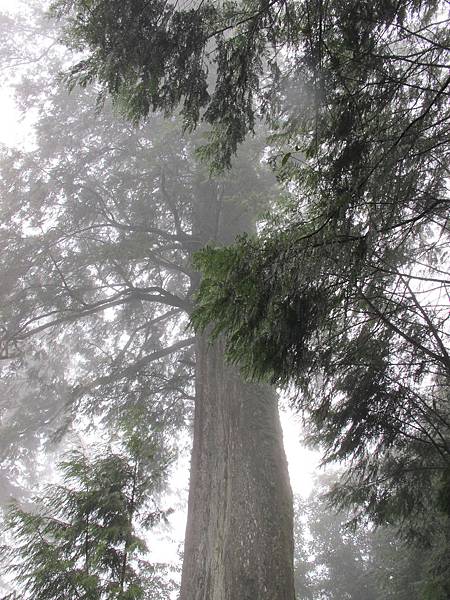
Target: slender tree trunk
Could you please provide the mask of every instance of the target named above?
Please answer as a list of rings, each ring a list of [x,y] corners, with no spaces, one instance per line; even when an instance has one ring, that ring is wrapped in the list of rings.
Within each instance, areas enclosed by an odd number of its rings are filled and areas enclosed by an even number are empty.
[[[293,517],[292,498],[275,393],[270,387],[244,382],[235,367],[225,363],[222,340],[211,345],[206,336],[200,336],[197,343],[196,394],[188,512],[180,600],[294,600],[293,565]],[[215,239],[225,243],[232,241],[237,230],[248,227],[241,218],[237,221],[232,210],[215,216],[210,195],[209,202],[201,212],[203,223],[222,223],[222,232],[216,231]],[[211,227],[207,236],[212,239]]]
[[[138,471],[139,466],[138,463],[138,459],[135,459],[133,470],[132,489],[128,512],[128,516],[130,528],[126,535],[126,538],[124,544],[119,586],[121,595],[124,593],[125,581],[127,569],[128,554],[130,545],[131,531],[135,508],[135,501],[137,481]]]

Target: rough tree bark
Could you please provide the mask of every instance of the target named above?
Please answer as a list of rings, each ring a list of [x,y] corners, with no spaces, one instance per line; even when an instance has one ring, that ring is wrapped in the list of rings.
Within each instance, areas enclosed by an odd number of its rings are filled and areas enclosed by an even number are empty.
[[[236,368],[225,363],[222,342],[210,343],[205,336],[198,336],[197,347],[196,394],[188,512],[180,600],[294,600],[293,565],[293,520],[292,497],[275,392],[267,386],[243,382]],[[214,203],[207,194],[205,203],[199,203],[203,242],[213,238],[224,243],[232,241],[237,233],[249,227],[248,215],[237,219],[235,209]],[[213,215],[215,208],[221,213]],[[213,222],[217,229],[212,232]]]
[[[198,340],[197,353],[196,401],[188,515],[180,600],[294,600],[292,564],[292,496],[289,482],[275,395],[267,386],[244,383],[234,368],[224,363],[222,342],[211,345],[202,337]]]

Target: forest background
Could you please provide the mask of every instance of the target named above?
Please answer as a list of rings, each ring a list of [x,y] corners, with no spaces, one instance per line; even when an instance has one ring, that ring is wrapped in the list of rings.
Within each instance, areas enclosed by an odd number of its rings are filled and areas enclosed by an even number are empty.
[[[209,178],[208,169],[190,153],[205,134],[183,135],[176,121],[154,116],[145,127],[134,128],[106,111],[95,114],[95,95],[88,90],[73,90],[71,97],[53,78],[64,67],[54,55],[45,68],[30,72],[19,87],[23,109],[36,111],[36,148],[29,152],[6,151],[3,160],[4,243],[9,259],[2,279],[7,333],[4,342],[6,365],[3,415],[5,456],[5,497],[22,495],[16,483],[25,482],[50,442],[72,439],[94,424],[111,437],[109,447],[115,452],[130,453],[130,440],[144,437],[141,424],[146,421],[146,447],[155,449],[149,459],[155,474],[163,471],[176,451],[174,442],[191,418],[186,408],[192,400],[192,340],[183,328],[186,321],[174,321],[188,307],[196,276],[189,269],[187,256],[202,245],[183,225],[192,221],[198,199],[207,192],[209,211],[207,222],[196,224],[207,242],[214,238],[211,232],[225,203],[230,219],[237,208],[240,219],[263,213],[279,194],[274,179],[258,158],[258,138],[245,148],[231,177]],[[359,565],[365,586],[376,562],[372,522],[404,520],[407,539],[421,539],[422,554],[429,547],[430,559],[418,561],[406,542],[383,530],[385,559],[394,547],[399,563],[394,573],[380,567],[371,593],[376,597],[400,597],[398,581],[403,579],[418,597],[447,597],[447,518],[437,504],[426,505],[429,522],[423,521],[424,501],[433,485],[445,508],[445,469],[443,478],[422,478],[422,489],[416,476],[409,482],[400,477],[400,499],[414,491],[412,510],[403,504],[390,506],[381,517],[379,503],[359,535],[341,530],[341,516],[335,517],[336,538],[332,538],[333,524],[320,522],[329,514],[314,497],[301,514],[310,515],[306,537],[298,530],[297,581],[300,597],[361,597],[362,591],[338,588],[338,571],[350,573]],[[35,37],[40,26],[43,39],[55,39],[39,25],[26,26],[22,22],[8,51],[15,61],[25,46],[20,35]],[[432,417],[424,422],[441,436],[424,448],[440,449],[446,442],[446,427],[436,428],[436,417],[445,423],[445,405],[436,412],[434,403]],[[279,166],[285,171],[296,167],[292,150],[281,152]],[[408,460],[424,460],[420,450],[402,446]],[[439,249],[434,243],[435,260],[444,261],[445,239]],[[349,559],[336,565],[340,544]],[[132,546],[125,534],[124,547],[123,559]],[[164,584],[164,579],[146,583],[147,588]],[[411,516],[419,506],[420,527]],[[156,475],[151,494],[163,483]],[[384,465],[392,478],[392,460]],[[5,19],[3,25],[11,31],[12,22]],[[148,197],[155,199],[149,209]],[[110,292],[105,302],[104,289]]]

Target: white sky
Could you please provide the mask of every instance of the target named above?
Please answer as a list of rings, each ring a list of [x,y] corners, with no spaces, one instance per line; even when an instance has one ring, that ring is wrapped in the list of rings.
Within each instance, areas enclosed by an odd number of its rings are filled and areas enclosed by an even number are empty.
[[[19,115],[16,110],[11,92],[7,88],[3,87],[0,90],[0,143],[10,146],[14,146],[18,144],[22,141],[23,133],[18,125]]]

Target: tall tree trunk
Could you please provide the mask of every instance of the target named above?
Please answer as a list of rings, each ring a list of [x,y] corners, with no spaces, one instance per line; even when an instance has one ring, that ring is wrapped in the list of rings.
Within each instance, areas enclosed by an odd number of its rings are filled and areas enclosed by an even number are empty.
[[[196,394],[188,512],[180,600],[294,600],[293,565],[293,517],[292,498],[275,393],[270,387],[244,382],[237,369],[224,361],[223,341],[210,343],[205,336],[199,336],[197,343]],[[238,233],[251,228],[251,218],[236,207],[222,201],[214,202],[212,190],[206,183],[199,191],[197,208],[197,231],[204,243],[212,239],[217,243],[230,243]]]
[[[224,362],[222,342],[210,345],[203,337],[198,340],[195,418],[188,514],[180,600],[294,600],[292,555],[293,551],[292,522],[292,498],[275,395],[269,387],[242,382],[237,370]]]

